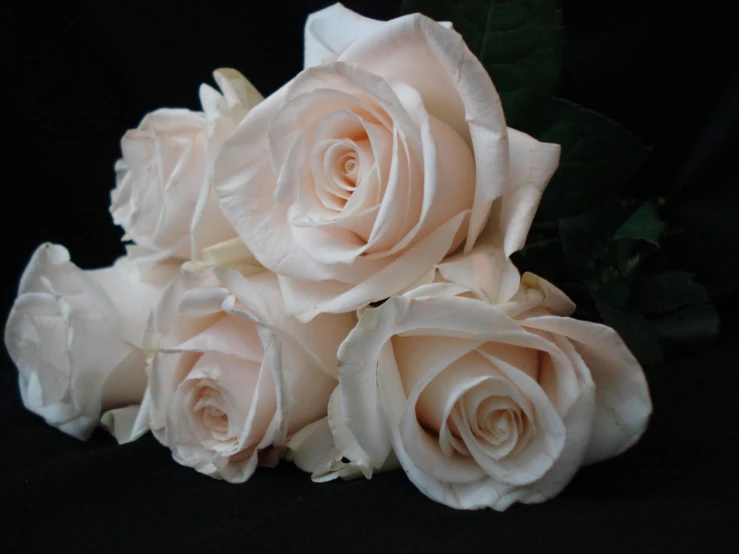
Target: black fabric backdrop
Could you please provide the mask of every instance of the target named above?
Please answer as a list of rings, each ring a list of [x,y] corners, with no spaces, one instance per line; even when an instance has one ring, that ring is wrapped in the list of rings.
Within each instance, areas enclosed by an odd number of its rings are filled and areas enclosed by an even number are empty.
[[[672,249],[673,260],[695,272],[717,301],[724,323],[720,343],[703,353],[684,356],[647,369],[655,407],[652,424],[641,443],[620,458],[583,470],[561,496],[543,505],[512,507],[508,512],[454,512],[423,497],[399,471],[363,481],[317,485],[290,465],[260,470],[248,483],[236,486],[212,480],[171,462],[168,451],[149,436],[122,448],[100,431],[86,444],[67,437],[24,410],[19,401],[14,368],[4,353],[0,375],[0,539],[4,551],[221,552],[378,552],[494,550],[498,552],[736,552],[737,499],[739,495],[733,451],[737,441],[739,244],[737,186],[739,171],[739,71],[730,14],[709,0],[680,7],[668,0],[622,0],[618,2],[563,2],[567,47],[560,95],[607,114],[655,146],[633,186],[664,194],[672,227],[686,234]],[[45,240],[66,244],[78,266],[89,268],[105,265],[121,254],[120,231],[112,223],[106,207],[121,135],[147,112],[161,106],[197,107],[197,88],[216,67],[237,67],[266,95],[300,70],[303,20],[327,1],[282,2],[220,1],[192,4],[172,1],[68,2],[50,5],[10,0],[0,6],[0,57],[3,141],[1,182],[2,314],[8,314],[22,269],[36,245]],[[399,2],[346,1],[346,5],[368,16],[386,19],[397,15]]]

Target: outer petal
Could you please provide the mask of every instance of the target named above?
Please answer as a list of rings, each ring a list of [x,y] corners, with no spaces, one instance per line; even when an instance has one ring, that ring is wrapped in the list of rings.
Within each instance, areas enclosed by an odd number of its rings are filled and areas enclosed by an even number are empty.
[[[87,272],[92,281],[104,290],[111,302],[117,314],[117,326],[122,338],[134,346],[140,349],[144,347],[144,336],[146,327],[151,310],[163,291],[165,285],[177,275],[178,268],[176,264],[159,264],[156,269],[131,267],[137,265],[135,261],[123,259],[111,267]]]
[[[325,417],[304,427],[290,437],[287,444],[288,450],[287,459],[304,471],[312,474],[320,465],[337,456],[338,452],[334,444],[334,438],[328,423],[329,418]]]
[[[377,369],[382,348],[393,334],[392,322],[387,317],[383,318],[374,310],[368,310],[363,313],[357,326],[349,335],[339,349],[339,379],[342,419],[349,433],[357,443],[357,452],[351,462],[369,470],[381,467],[392,449],[389,434],[389,430],[377,396],[378,390]],[[394,313],[398,299],[390,299],[393,305],[385,310]],[[404,309],[401,303],[399,309]]]
[[[498,304],[506,301],[512,297],[520,285],[520,273],[500,248],[485,246],[477,247],[467,254],[453,256],[439,264],[438,271],[441,277],[450,282],[464,286],[479,296],[483,300],[493,304]]]
[[[236,313],[241,309],[248,309],[243,315],[257,318],[262,324],[271,328],[281,340],[288,342],[295,348],[300,350],[319,368],[325,373],[335,378],[337,374],[336,352],[340,344],[347,336],[356,323],[357,319],[355,313],[329,314],[321,314],[308,323],[304,323],[289,315],[283,305],[283,297],[277,276],[267,272],[247,278],[237,272],[217,267],[216,273],[221,281],[234,296],[234,304],[224,304],[224,309]]]
[[[301,320],[309,320],[321,313],[342,313],[359,309],[370,302],[382,300],[393,294],[401,291],[420,279],[429,270],[422,262],[431,259],[441,259],[449,249],[460,224],[467,215],[464,211],[446,222],[395,260],[380,271],[370,276],[362,283],[353,287],[336,282],[317,283],[287,278],[281,279],[285,296],[286,308],[289,313],[293,313]]]
[[[317,482],[327,481],[339,477],[346,479],[358,477],[362,475],[367,478],[371,477],[374,470],[382,468],[384,464],[376,467],[368,455],[362,448],[346,424],[343,408],[344,400],[341,394],[341,387],[336,387],[329,400],[327,422],[335,444],[335,451],[330,453],[328,458],[315,468],[312,474],[312,479]]]
[[[252,108],[262,101],[263,97],[252,83],[247,79],[237,70],[228,68],[222,68],[214,71],[213,76],[221,91],[232,118],[238,122]]]
[[[384,22],[364,17],[338,3],[310,14],[306,22],[304,32],[304,67],[307,68],[322,63],[334,61],[344,51],[355,42],[364,38],[382,26]],[[447,22],[439,22],[445,27],[451,29],[453,24]]]
[[[511,298],[495,306],[500,310],[519,320],[523,320],[536,315],[548,315],[567,316],[575,312],[575,305],[563,292],[547,281],[531,273],[526,272],[521,278],[518,290]]]
[[[642,368],[614,329],[602,325],[563,317],[543,316],[528,319],[524,322],[527,327],[540,329],[569,338],[591,372],[595,387],[595,399],[596,407],[593,434],[583,463],[593,463],[616,456],[634,445],[645,431],[652,409],[648,386]]]
[[[364,17],[338,3],[309,15],[304,28],[304,69],[327,62],[335,61],[339,55],[355,42],[375,31],[378,26],[382,26],[383,22]]]
[[[490,224],[497,223],[496,235],[492,242],[503,246],[507,257],[524,246],[529,230],[543,193],[559,164],[561,147],[557,144],[543,143],[524,133],[508,128],[510,162],[509,171],[509,185],[502,199],[501,210],[498,218],[491,217]]]
[[[104,413],[101,418],[101,426],[113,436],[119,444],[125,444],[133,441],[139,438],[148,431],[148,424],[143,420],[141,406],[139,405],[131,405],[121,408],[113,409]]]

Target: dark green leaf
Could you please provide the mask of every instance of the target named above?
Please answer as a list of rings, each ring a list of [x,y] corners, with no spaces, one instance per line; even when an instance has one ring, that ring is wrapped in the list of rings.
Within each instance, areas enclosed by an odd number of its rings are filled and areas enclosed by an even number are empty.
[[[529,124],[545,106],[557,87],[561,68],[562,26],[557,0],[403,0],[403,13],[420,12],[438,21],[451,21],[454,27],[464,38],[471,51],[476,54],[490,75],[500,96],[508,124],[512,127],[525,131],[529,131]]]
[[[519,251],[512,256],[512,260],[521,273],[526,272],[530,272],[549,280],[555,279],[558,273],[561,250],[558,239],[554,238],[544,238],[540,240],[529,242]]]
[[[562,218],[558,220],[559,235],[564,256],[574,275],[591,279],[597,278],[597,263],[608,256],[611,236],[620,223],[621,219],[621,209],[617,196],[613,195],[605,199],[597,206],[577,216]]]
[[[637,268],[642,259],[639,252],[633,253],[634,247],[634,241],[627,239],[617,241],[616,246],[616,256],[619,273],[625,278],[629,278],[634,270]]]
[[[560,144],[562,148],[560,166],[544,193],[538,214],[538,218],[551,218],[573,216],[592,208],[605,196],[619,192],[629,181],[646,157],[647,149],[639,140],[621,126],[602,115],[565,100],[553,98],[549,120],[541,132],[535,133],[536,138],[542,141]]]
[[[612,238],[614,241],[622,239],[642,240],[650,243],[659,247],[659,239],[664,231],[664,224],[659,217],[655,208],[651,203],[646,202],[633,213],[614,234]]]
[[[614,307],[599,298],[595,297],[593,299],[602,318],[604,323],[616,330],[638,360],[644,365],[661,361],[664,357],[660,343],[660,335],[655,325],[638,312],[633,310],[622,310]]]
[[[602,320],[593,300],[590,289],[583,285],[570,282],[565,282],[560,285],[561,290],[575,303],[576,309],[573,317],[590,321],[598,322]]]
[[[699,304],[708,302],[709,298],[705,289],[699,284],[694,281],[692,275],[686,272],[676,271],[640,277],[634,282],[632,297],[634,305],[645,314],[663,314],[693,304]]]
[[[630,288],[628,283],[622,276],[616,275],[605,279],[597,292],[597,296],[611,306],[620,309],[625,308],[630,296]]]
[[[658,319],[655,323],[665,347],[671,350],[687,350],[701,347],[711,344],[719,335],[719,317],[715,307],[707,303],[687,306],[665,317]]]

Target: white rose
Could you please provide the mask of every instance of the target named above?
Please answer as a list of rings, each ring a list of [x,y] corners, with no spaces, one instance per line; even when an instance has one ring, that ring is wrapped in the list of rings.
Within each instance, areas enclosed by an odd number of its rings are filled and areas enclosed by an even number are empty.
[[[305,321],[322,312],[339,313],[354,310],[405,290],[459,246],[470,252],[486,228],[485,241],[502,245],[508,255],[522,245],[542,191],[558,164],[559,146],[540,143],[525,134],[507,129],[499,98],[486,71],[454,30],[417,14],[382,23],[364,18],[337,4],[310,16],[306,25],[306,69],[249,113],[222,147],[214,167],[214,182],[224,213],[259,262],[279,275],[287,310]],[[499,235],[501,228],[509,230],[505,245]]]
[[[130,251],[138,257],[199,259],[203,249],[237,236],[222,214],[212,188],[211,177],[212,163],[220,147],[251,107],[261,100],[259,93],[240,73],[230,68],[213,72],[222,94],[207,85],[201,85],[200,96],[203,112],[165,108],[146,114],[137,129],[127,131],[121,142],[123,158],[116,163],[117,184],[111,195],[112,201],[110,209],[115,223],[121,225],[126,233],[123,240],[133,240],[137,245]]]
[[[174,459],[205,474],[232,482],[242,482],[249,478],[258,464],[274,465],[290,434],[325,416],[329,395],[336,385],[336,352],[338,345],[357,321],[354,314],[322,316],[307,325],[285,315],[276,275],[265,272],[246,277],[235,271],[221,267],[212,267],[196,272],[184,271],[168,288],[153,313],[151,331],[157,345],[150,370],[150,387],[141,409],[156,438],[171,449]]]
[[[649,391],[641,367],[615,331],[608,327],[567,317],[575,307],[563,293],[535,275],[525,274],[515,295],[500,289],[493,300],[478,287],[461,286],[453,277],[480,267],[486,258],[489,267],[479,275],[495,274],[497,259],[480,255],[454,259],[452,271],[441,267],[435,283],[424,285],[404,296],[391,298],[380,307],[367,310],[339,350],[339,386],[331,399],[328,419],[313,426],[312,435],[293,445],[299,466],[314,471],[315,480],[355,476],[401,465],[413,483],[427,496],[451,507],[469,509],[489,507],[502,511],[515,502],[541,502],[557,494],[571,479],[580,466],[613,457],[633,445],[644,432],[651,410]],[[327,459],[320,459],[330,434],[335,444]]]
[[[154,271],[138,270],[135,263],[122,259],[111,267],[84,272],[71,262],[68,251],[62,246],[47,243],[37,248],[22,276],[18,294],[5,327],[5,343],[11,358],[18,369],[21,398],[28,409],[44,418],[46,422],[77,438],[86,439],[99,422],[101,411],[140,402],[146,387],[144,332],[149,313],[173,269],[161,263]]]

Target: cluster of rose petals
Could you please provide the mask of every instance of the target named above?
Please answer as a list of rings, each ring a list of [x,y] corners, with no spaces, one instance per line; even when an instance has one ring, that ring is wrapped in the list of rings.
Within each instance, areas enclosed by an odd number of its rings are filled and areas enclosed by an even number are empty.
[[[204,84],[199,91],[203,112],[180,109],[162,108],[146,115],[137,128],[127,132],[121,140],[122,158],[115,163],[117,186],[112,190],[110,210],[115,223],[125,229],[124,239],[136,243],[132,251],[135,257],[159,260],[169,258],[200,259],[203,248],[231,239],[235,234],[221,212],[212,187],[212,166],[220,147],[249,110],[263,98],[240,73],[230,69],[221,69],[213,73],[222,93]]]
[[[69,252],[62,246],[47,243],[40,246],[33,255],[21,278],[18,295],[8,319],[5,330],[5,341],[11,358],[19,371],[19,386],[24,406],[67,434],[82,439],[88,438],[97,425],[102,411],[139,402],[146,387],[144,343],[146,323],[151,307],[167,282],[176,272],[175,268],[164,265],[152,270],[140,270],[135,263],[122,259],[111,267],[84,272],[71,262]]]
[[[19,371],[20,396],[27,408],[70,435],[84,439],[100,424],[123,444],[151,431],[179,463],[232,483],[248,480],[258,465],[272,465],[287,457],[318,481],[362,477],[401,466],[424,495],[456,509],[505,508],[515,502],[536,503],[558,494],[581,466],[615,456],[634,444],[644,432],[652,408],[642,369],[616,332],[607,327],[570,318],[575,306],[558,288],[531,274],[520,275],[509,256],[523,246],[544,189],[558,166],[560,148],[507,127],[500,100],[487,72],[451,25],[416,14],[384,22],[367,19],[337,4],[311,15],[305,26],[305,69],[266,99],[236,70],[222,69],[213,73],[220,90],[200,86],[201,111],[165,108],[152,112],[123,137],[109,211],[124,230],[128,253],[106,269],[80,270],[62,245],[41,245],[27,266],[5,329],[5,343]]]
[[[238,272],[221,266],[194,272],[185,271],[167,287],[152,314],[153,357],[151,361],[149,388],[138,419],[143,424],[131,430],[133,438],[149,427],[159,441],[170,447],[176,460],[203,473],[238,483],[249,478],[259,462],[274,463],[285,444],[287,436],[324,416],[329,396],[336,385],[336,353],[339,344],[357,322],[354,314],[323,315],[306,324],[284,314],[279,286],[275,274],[263,272],[246,277]]]
[[[431,499],[459,509],[490,507],[502,511],[515,502],[543,502],[560,492],[581,466],[613,457],[633,445],[644,432],[651,412],[651,401],[642,369],[616,332],[605,326],[568,317],[575,307],[562,292],[533,274],[525,274],[513,294],[504,287],[491,292],[468,286],[473,265],[481,276],[496,272],[505,260],[487,251],[440,264],[436,279],[365,313],[339,350],[339,386],[332,395],[327,418],[303,432],[292,445],[297,463],[321,481],[337,477],[350,478],[402,466],[411,480]]]
[[[495,241],[501,228],[508,228],[509,243],[499,245],[511,253],[522,246],[541,193],[558,164],[559,148],[506,128],[502,105],[487,72],[456,31],[417,13],[384,23],[362,17],[338,4],[308,17],[305,34],[305,70],[250,112],[223,146],[214,166],[214,182],[225,215],[258,261],[279,275],[288,312],[306,321],[323,312],[338,313],[354,310],[402,292],[458,248],[468,253],[481,240]]]

